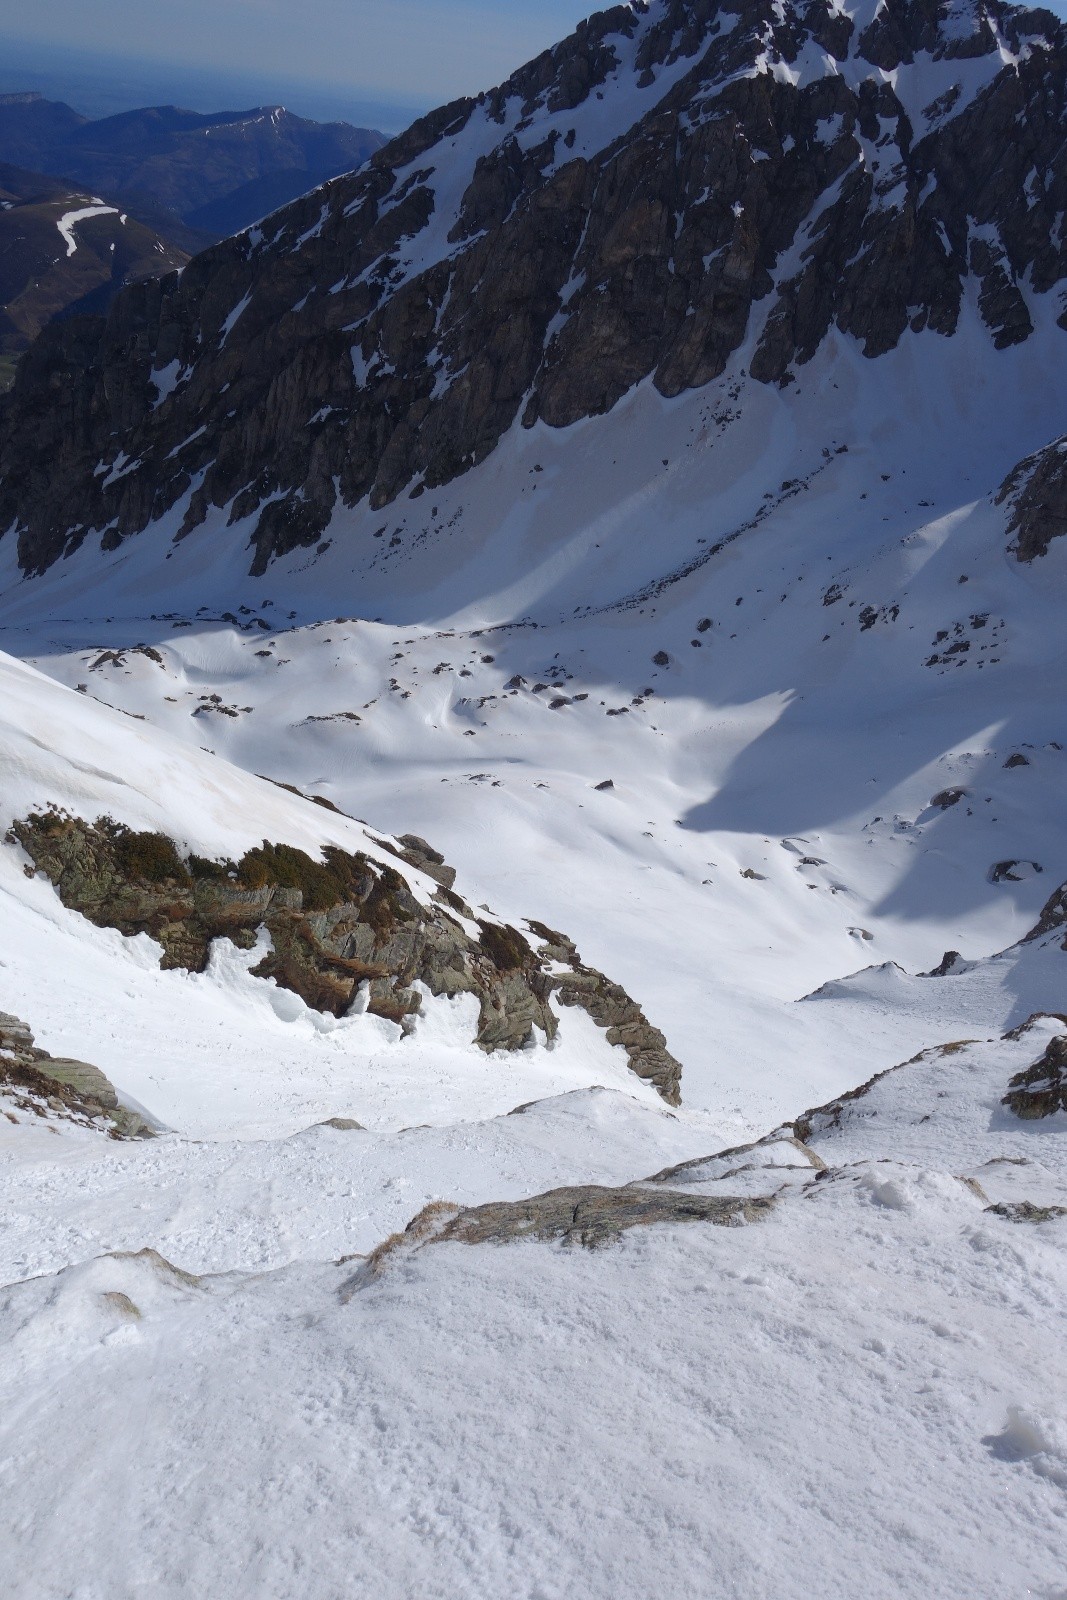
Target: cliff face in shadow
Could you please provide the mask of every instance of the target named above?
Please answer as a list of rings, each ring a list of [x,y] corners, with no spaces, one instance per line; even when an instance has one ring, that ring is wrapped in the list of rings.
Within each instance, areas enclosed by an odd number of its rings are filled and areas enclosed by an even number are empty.
[[[0,528],[15,531],[23,571],[39,572],[90,536],[111,548],[178,507],[181,538],[215,509],[251,527],[251,570],[262,572],[275,554],[318,543],[337,508],[367,500],[373,508],[452,480],[488,455],[517,419],[560,427],[608,410],[637,382],[650,378],[665,397],[709,383],[753,336],[752,377],[786,385],[834,327],[856,340],[872,360],[893,348],[907,330],[951,337],[966,293],[973,293],[993,347],[1024,342],[1034,331],[1027,296],[1047,294],[1067,276],[1056,220],[1067,208],[1067,48],[1056,18],[1007,6],[890,0],[864,25],[819,0],[783,11],[768,0],[659,0],[647,9],[602,12],[488,95],[442,107],[378,152],[360,173],[341,178],[194,260],[182,274],[131,287],[107,313],[47,330],[26,357],[0,419]]]

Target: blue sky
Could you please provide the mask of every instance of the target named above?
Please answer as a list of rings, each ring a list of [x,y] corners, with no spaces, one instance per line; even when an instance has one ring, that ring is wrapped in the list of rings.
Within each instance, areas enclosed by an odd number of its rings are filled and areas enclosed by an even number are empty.
[[[493,85],[532,55],[572,30],[575,21],[597,7],[586,0],[147,0],[0,0],[0,33],[31,47],[46,69],[49,49],[84,50],[103,56],[215,72],[228,77],[278,82],[280,98],[287,83],[314,83],[366,99],[427,106]]]

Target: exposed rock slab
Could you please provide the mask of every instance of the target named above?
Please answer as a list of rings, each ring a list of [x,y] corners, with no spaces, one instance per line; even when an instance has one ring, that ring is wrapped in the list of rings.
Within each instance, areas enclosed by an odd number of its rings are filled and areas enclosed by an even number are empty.
[[[542,943],[540,955],[557,965],[557,973],[550,979],[559,1003],[584,1009],[597,1025],[605,1029],[609,1043],[620,1045],[626,1050],[632,1071],[654,1084],[667,1103],[680,1104],[681,1064],[669,1053],[663,1033],[649,1023],[642,1010],[620,986],[582,962],[574,943],[564,935],[536,921],[526,924]],[[570,972],[558,973],[558,966],[567,966]]]
[[[1021,561],[1028,562],[1046,554],[1052,541],[1067,534],[1067,437],[1062,437],[1020,462],[1005,479],[995,497],[998,504],[1007,502],[1010,511],[1009,530],[1013,549]]]
[[[1021,943],[1030,943],[1064,929],[1065,935],[1062,947],[1067,951],[1067,884],[1061,884],[1050,896],[1043,907],[1037,923],[1025,936]]]
[[[435,1236],[443,1242],[502,1243],[531,1238],[579,1244],[591,1248],[612,1241],[633,1227],[664,1223],[698,1221],[734,1227],[759,1220],[770,1211],[774,1202],[766,1198],[696,1195],[684,1192],[633,1185],[620,1188],[585,1186],[560,1188],[522,1201],[492,1203],[459,1211]]]
[[[1026,1120],[1038,1120],[1061,1111],[1067,1112],[1067,1034],[1051,1039],[1040,1059],[1029,1068],[1011,1078],[1003,1103],[1018,1116]]]
[[[136,1113],[120,1105],[116,1091],[104,1073],[94,1065],[75,1059],[55,1057],[35,1044],[32,1031],[20,1018],[0,1011],[0,1089],[21,1111],[40,1116],[56,1114],[68,1120],[105,1128],[115,1138],[152,1138],[154,1130]]]

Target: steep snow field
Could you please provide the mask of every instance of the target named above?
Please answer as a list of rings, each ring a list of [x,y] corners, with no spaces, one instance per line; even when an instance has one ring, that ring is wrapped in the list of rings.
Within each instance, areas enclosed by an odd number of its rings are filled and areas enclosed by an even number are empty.
[[[145,933],[129,939],[66,910],[44,875],[27,880],[23,852],[9,843],[0,852],[3,1007],[29,1020],[43,1048],[93,1060],[125,1097],[167,1127],[198,1137],[272,1137],[338,1114],[385,1127],[503,1113],[522,1101],[593,1084],[618,1088],[647,1105],[661,1103],[583,1012],[567,1011],[554,1045],[488,1055],[473,1046],[478,1004],[470,996],[436,1000],[427,993],[412,1034],[370,1013],[336,1018],[309,1009],[297,995],[248,974],[263,950],[240,952],[227,940],[217,940],[205,974],[159,970],[159,947]],[[266,837],[311,849],[332,842],[393,865],[393,860],[357,822],[331,813],[60,686],[20,663],[0,656],[0,746],[5,776],[0,824],[52,803],[90,819],[109,814],[134,827],[158,829],[206,855],[237,855]],[[436,885],[408,868],[424,901]]]

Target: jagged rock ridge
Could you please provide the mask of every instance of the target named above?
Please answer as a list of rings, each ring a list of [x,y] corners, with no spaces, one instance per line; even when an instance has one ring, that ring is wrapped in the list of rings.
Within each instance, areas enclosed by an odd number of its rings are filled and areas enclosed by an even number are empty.
[[[1067,49],[1062,24],[1050,14],[979,0],[892,0],[845,15],[827,0],[655,0],[647,9],[621,6],[593,18],[490,94],[441,108],[380,151],[360,174],[338,180],[160,282],[130,290],[106,317],[47,331],[21,365],[0,443],[0,528],[16,528],[22,569],[37,573],[92,533],[110,547],[177,508],[180,538],[213,514],[247,525],[257,572],[279,553],[318,541],[339,505],[381,504],[449,481],[486,457],[516,420],[561,426],[604,411],[646,377],[667,397],[711,381],[750,340],[752,377],[786,384],[835,325],[873,358],[893,348],[907,329],[952,335],[969,284],[997,348],[1031,336],[1035,299],[1059,290],[1067,271],[1057,220],[1067,208]]]

